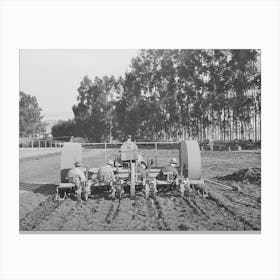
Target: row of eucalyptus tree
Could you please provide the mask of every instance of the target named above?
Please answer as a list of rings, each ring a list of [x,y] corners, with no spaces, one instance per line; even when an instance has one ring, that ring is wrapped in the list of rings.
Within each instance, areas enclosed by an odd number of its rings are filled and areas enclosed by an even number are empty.
[[[96,77],[92,80],[86,75],[78,88],[77,104],[73,106],[74,120],[69,121],[72,125],[72,134],[98,142],[102,141],[123,140],[126,134],[131,134],[135,140],[148,141],[163,141],[193,138],[203,141],[210,139],[229,141],[235,139],[250,139],[255,141],[260,139],[261,119],[261,83],[260,50],[181,50],[177,49],[169,50],[154,49],[150,50],[141,50],[138,56],[132,59],[129,71],[119,77]]]

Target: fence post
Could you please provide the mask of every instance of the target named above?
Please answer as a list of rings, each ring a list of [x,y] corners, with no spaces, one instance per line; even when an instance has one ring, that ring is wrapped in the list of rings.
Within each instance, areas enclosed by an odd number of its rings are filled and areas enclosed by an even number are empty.
[[[134,162],[130,161],[131,167],[131,179],[130,194],[133,199],[135,196],[135,179],[136,173],[135,175],[136,171],[136,162]]]
[[[33,140],[32,139],[31,144],[32,149],[34,146],[33,141],[35,140]]]
[[[40,140],[37,141],[39,142],[38,146],[40,149]]]
[[[47,141],[45,139],[45,148],[47,148]]]
[[[107,160],[107,143],[105,143],[105,164]]]

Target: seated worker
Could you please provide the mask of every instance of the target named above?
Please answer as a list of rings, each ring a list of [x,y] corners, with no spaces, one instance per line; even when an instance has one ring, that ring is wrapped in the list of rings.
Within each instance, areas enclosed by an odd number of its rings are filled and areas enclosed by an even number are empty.
[[[144,158],[143,154],[139,152],[137,156],[137,161],[140,167],[142,161],[143,162],[144,162],[145,165]]]
[[[142,161],[138,163],[137,166],[137,173],[140,174],[140,179],[142,180],[147,178],[148,176],[148,171],[147,164],[143,161]]]
[[[80,161],[78,161],[74,163],[74,167],[68,171],[67,177],[70,184],[71,183],[75,184],[76,192],[77,196],[78,194],[78,199],[80,199],[81,192],[82,188],[82,184],[80,183],[84,183],[86,180],[85,174],[81,168],[82,166],[82,162]]]
[[[162,167],[161,171],[160,172],[157,176],[156,179],[161,180],[167,180],[168,176],[163,173],[171,173],[173,174],[169,175],[169,180],[174,180],[174,181],[178,178],[179,174],[176,168],[176,164],[177,164],[176,158],[172,158],[169,163],[169,165]]]
[[[103,183],[112,185],[113,182],[115,182],[115,177],[112,166],[114,165],[112,160],[110,160],[106,162],[106,165],[102,166],[98,169],[97,176],[98,181]]]

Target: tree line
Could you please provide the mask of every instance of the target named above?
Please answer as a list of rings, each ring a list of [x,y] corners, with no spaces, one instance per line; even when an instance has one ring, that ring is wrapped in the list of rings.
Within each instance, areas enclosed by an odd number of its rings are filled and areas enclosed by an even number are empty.
[[[43,121],[42,110],[39,106],[39,105],[35,96],[32,96],[20,90],[19,95],[19,136],[22,137],[27,137],[34,136],[38,134],[44,134],[46,130],[47,123]]]
[[[54,137],[69,136],[83,137],[93,142],[110,142],[114,140],[122,141],[129,133],[137,141],[172,141],[194,138],[201,142],[211,139],[226,141],[249,139],[255,141],[260,140],[261,122],[261,79],[260,50],[249,49],[239,50],[207,50],[182,50],[176,49],[170,50],[152,49],[150,50],[141,50],[139,54],[131,60],[130,69],[123,76],[117,77],[112,76],[96,77],[92,80],[87,76],[83,78],[78,89],[77,102],[72,108],[74,115],[73,119],[66,121],[62,121],[53,127],[52,133]]]

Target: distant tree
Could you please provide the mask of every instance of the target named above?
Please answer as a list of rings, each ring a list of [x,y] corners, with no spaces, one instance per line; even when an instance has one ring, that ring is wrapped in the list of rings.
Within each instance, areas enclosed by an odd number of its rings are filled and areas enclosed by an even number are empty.
[[[261,127],[261,85],[260,50],[217,50],[205,49],[201,50],[159,49],[144,49],[130,61],[130,69],[121,77],[117,79],[113,77],[95,77],[92,81],[86,76],[81,83],[78,90],[77,105],[73,105],[74,118],[77,129],[77,136],[85,137],[97,142],[102,141],[110,141],[114,138],[121,141],[130,133],[135,140],[143,141],[174,140],[194,138],[201,142],[210,139],[229,141],[236,139],[250,139],[259,140]]]
[[[71,136],[76,136],[76,132],[75,130],[76,128],[75,123],[74,121],[69,119],[68,121],[63,121],[61,120],[56,123],[52,128],[52,133],[53,137]]]
[[[43,117],[41,114],[42,109],[40,108],[38,103],[36,97],[30,95],[25,93],[21,90],[19,93],[19,132],[21,137],[27,137],[34,134],[41,134],[45,133],[46,123],[42,121]]]
[[[74,119],[77,125],[77,132],[79,136],[88,138],[92,141],[100,142],[101,141],[110,141],[113,119],[114,104],[116,97],[116,82],[114,76],[100,78],[96,77],[92,82],[87,76],[85,76],[79,87],[78,92],[79,93],[77,98],[78,104],[73,106],[73,110],[75,118]]]

